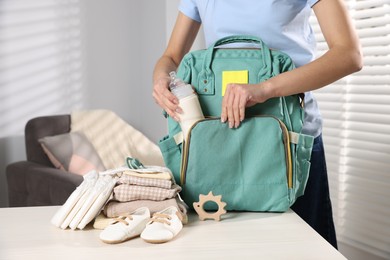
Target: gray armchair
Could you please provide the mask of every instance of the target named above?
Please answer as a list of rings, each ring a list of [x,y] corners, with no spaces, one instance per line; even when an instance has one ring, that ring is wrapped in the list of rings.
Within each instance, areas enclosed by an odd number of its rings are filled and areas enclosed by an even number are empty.
[[[38,141],[42,137],[55,135],[70,132],[70,115],[57,115],[55,116],[48,116],[31,119],[26,125],[25,130],[25,140],[27,160],[13,163],[8,165],[6,169],[6,173],[8,185],[9,207],[36,206],[62,205],[79,184],[83,181],[82,176],[56,169],[45,154]]]

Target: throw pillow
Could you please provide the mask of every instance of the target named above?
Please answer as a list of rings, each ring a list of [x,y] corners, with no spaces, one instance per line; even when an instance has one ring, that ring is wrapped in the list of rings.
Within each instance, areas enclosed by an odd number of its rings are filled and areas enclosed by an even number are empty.
[[[102,171],[106,170],[101,159],[88,139],[82,132],[71,132],[64,134],[45,137],[38,140],[40,143],[45,153],[56,168],[77,174],[83,175],[92,170]]]

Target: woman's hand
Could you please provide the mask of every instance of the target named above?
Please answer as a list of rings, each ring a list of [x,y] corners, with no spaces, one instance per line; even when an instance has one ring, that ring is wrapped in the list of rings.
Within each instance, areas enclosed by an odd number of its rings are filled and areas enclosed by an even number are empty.
[[[153,85],[153,97],[158,105],[167,112],[169,116],[173,118],[174,120],[179,121],[179,118],[178,113],[181,113],[182,110],[179,106],[179,102],[176,96],[175,96],[170,92],[169,87],[170,80],[169,76],[163,76],[156,79]]]
[[[223,98],[222,105],[221,122],[229,122],[229,128],[237,128],[244,119],[245,117],[245,108],[252,106],[258,103],[262,103],[266,101],[270,97],[267,93],[266,89],[266,82],[256,84],[228,84]]]

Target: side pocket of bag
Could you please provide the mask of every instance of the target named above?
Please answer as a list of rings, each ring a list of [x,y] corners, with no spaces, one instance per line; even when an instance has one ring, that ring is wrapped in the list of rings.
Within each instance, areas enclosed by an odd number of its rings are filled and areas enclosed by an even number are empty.
[[[310,166],[311,165],[310,161],[313,144],[314,138],[308,135],[300,134],[298,143],[296,145],[295,161],[296,161],[294,172],[295,172],[295,179],[294,183],[295,199],[303,195],[307,182],[309,176]]]
[[[176,182],[176,183],[180,183],[180,170],[181,162],[182,144],[177,144],[175,138],[172,136],[166,135],[168,136],[163,137],[159,142],[159,146],[162,153],[163,157],[166,167],[167,167],[171,170]]]

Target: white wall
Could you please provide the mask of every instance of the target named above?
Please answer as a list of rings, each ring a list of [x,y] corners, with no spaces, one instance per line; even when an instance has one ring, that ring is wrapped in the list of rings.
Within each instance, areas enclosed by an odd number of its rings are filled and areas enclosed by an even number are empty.
[[[119,0],[112,1],[98,0],[85,0],[85,6],[86,24],[87,84],[88,93],[87,100],[89,108],[104,108],[112,110],[156,142],[165,132],[165,122],[159,109],[152,98],[152,77],[153,65],[163,50],[166,42],[165,13],[165,1],[153,1],[153,8],[149,8],[151,1]]]

